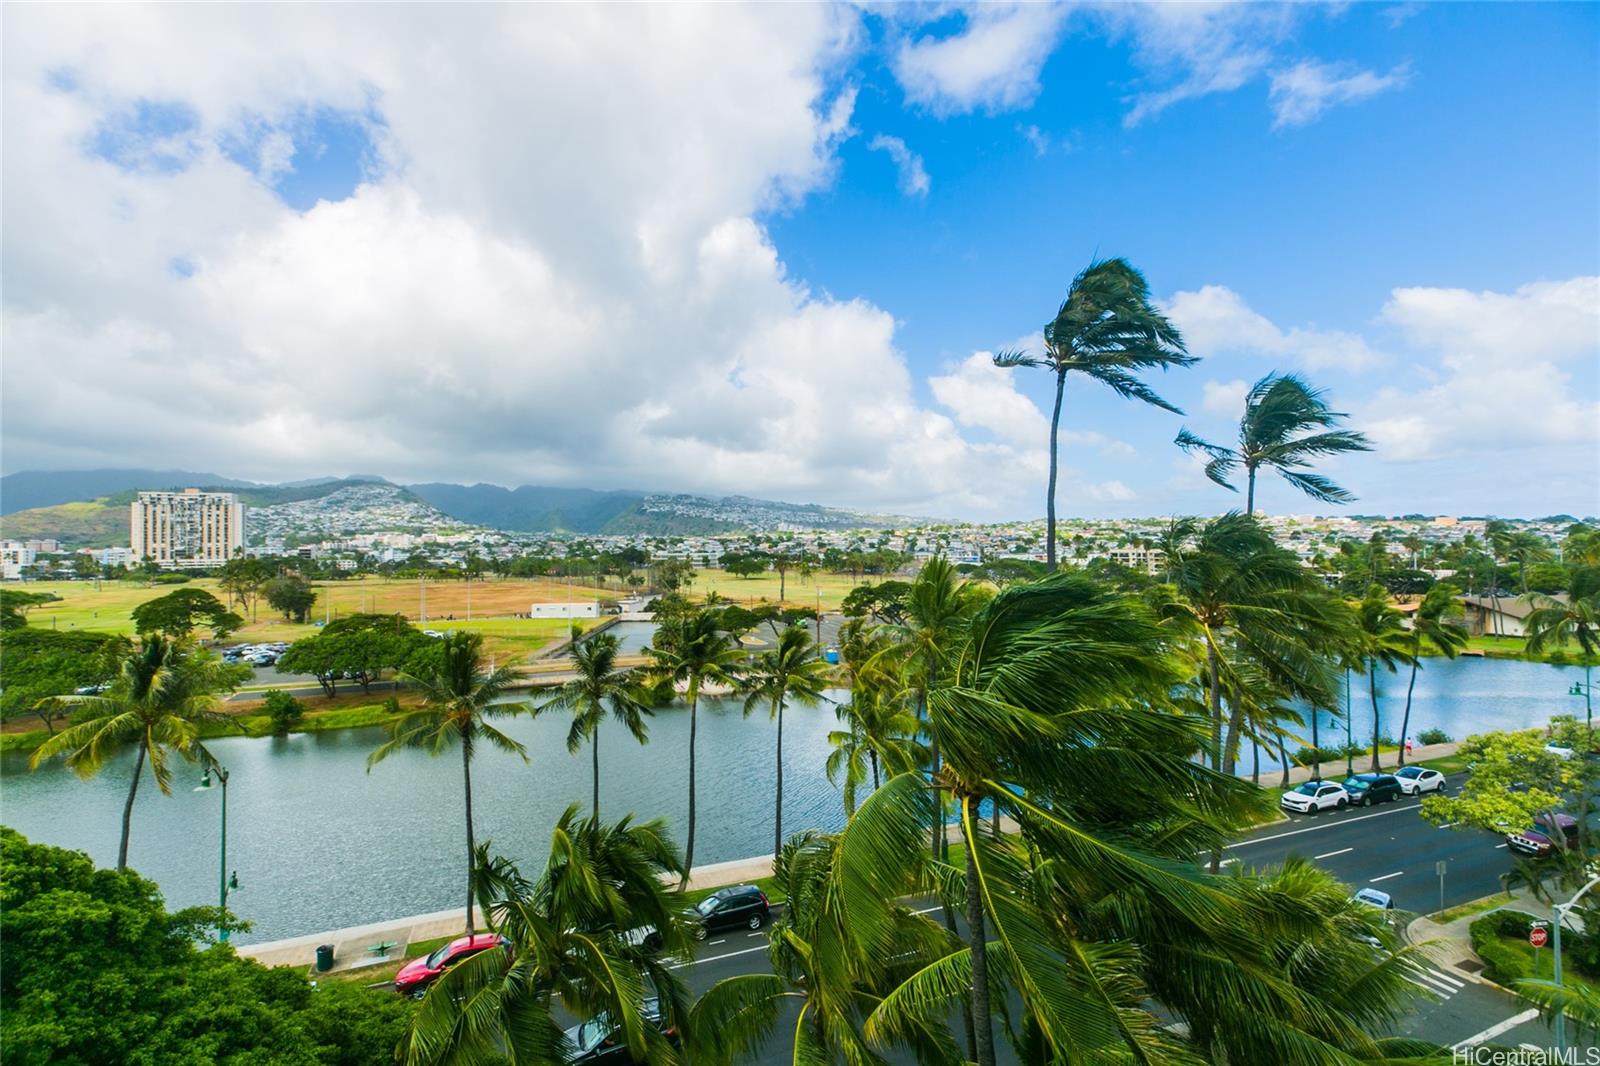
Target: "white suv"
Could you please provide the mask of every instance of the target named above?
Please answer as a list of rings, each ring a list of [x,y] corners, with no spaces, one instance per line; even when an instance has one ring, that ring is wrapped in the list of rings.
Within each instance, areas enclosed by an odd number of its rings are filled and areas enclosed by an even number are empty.
[[[1341,785],[1320,781],[1309,781],[1283,794],[1279,805],[1286,810],[1301,813],[1313,813],[1325,809],[1340,809],[1350,805],[1349,793]]]
[[[1403,795],[1416,795],[1432,791],[1443,791],[1445,783],[1444,775],[1436,770],[1414,766],[1407,766],[1396,771],[1394,775],[1400,785]]]

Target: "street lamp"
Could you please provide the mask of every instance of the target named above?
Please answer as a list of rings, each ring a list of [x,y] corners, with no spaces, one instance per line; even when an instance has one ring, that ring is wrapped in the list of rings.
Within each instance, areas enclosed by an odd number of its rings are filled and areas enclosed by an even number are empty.
[[[1572,909],[1579,899],[1600,883],[1600,876],[1596,876],[1583,886],[1573,897],[1563,904],[1555,904],[1552,908],[1554,929],[1553,956],[1553,984],[1559,989],[1562,985],[1561,942],[1561,930],[1566,912]],[[1555,1033],[1557,1056],[1558,1061],[1562,1060],[1565,1047],[1565,1012],[1559,1009],[1555,1016]]]
[[[220,784],[221,798],[221,824],[219,854],[219,910],[226,910],[229,893],[240,889],[236,870],[230,877],[227,870],[226,838],[227,824],[227,814],[226,797],[229,772],[217,762],[206,768],[200,785],[192,790],[196,792],[210,791],[212,787],[212,777],[214,772]],[[229,930],[224,923],[218,926],[218,942],[226,942],[229,938]]]

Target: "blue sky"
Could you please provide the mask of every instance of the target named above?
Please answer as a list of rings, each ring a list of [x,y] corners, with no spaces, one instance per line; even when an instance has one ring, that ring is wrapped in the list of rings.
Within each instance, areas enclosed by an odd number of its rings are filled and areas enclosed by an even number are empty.
[[[1143,270],[1203,362],[1153,382],[1188,418],[1135,407],[1086,382],[1068,387],[1065,514],[1201,513],[1233,504],[1169,444],[1180,425],[1225,439],[1244,385],[1270,370],[1302,372],[1379,445],[1329,469],[1361,497],[1355,511],[1534,514],[1600,512],[1600,58],[1600,8],[1590,5],[724,7],[720,9],[341,9],[267,20],[261,10],[128,9],[104,25],[40,11],[7,14],[5,468],[183,464],[268,480],[370,469],[392,477],[730,492],[993,519],[1041,514],[1045,375],[988,371],[983,352],[1030,341],[1091,257],[1124,255]],[[1266,485],[1269,511],[1327,510]],[[62,420],[100,405],[90,428],[63,435]]]

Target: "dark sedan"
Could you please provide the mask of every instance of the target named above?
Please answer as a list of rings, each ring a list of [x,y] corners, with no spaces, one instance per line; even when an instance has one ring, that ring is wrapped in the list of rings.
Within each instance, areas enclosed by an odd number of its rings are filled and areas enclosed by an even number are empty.
[[[1383,802],[1393,802],[1399,799],[1404,792],[1400,783],[1393,775],[1371,773],[1352,775],[1343,782],[1343,786],[1349,794],[1351,803],[1360,806],[1369,806]]]
[[[590,1020],[567,1030],[565,1034],[572,1049],[572,1056],[569,1061],[573,1066],[606,1063],[624,1064],[635,1062],[617,1026],[605,1012]],[[658,998],[649,998],[642,1003],[641,1014],[646,1024],[659,1030],[674,1047],[680,1043],[675,1028],[664,1028]]]

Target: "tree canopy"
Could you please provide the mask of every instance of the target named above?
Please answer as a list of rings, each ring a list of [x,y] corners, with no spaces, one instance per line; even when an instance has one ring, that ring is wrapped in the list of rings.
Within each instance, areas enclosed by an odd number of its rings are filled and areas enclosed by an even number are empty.
[[[213,595],[198,588],[182,588],[164,596],[144,602],[132,610],[132,619],[139,634],[158,634],[177,639],[187,638],[199,627],[204,626],[219,640],[244,625],[244,619],[230,611]]]
[[[339,678],[355,679],[366,692],[385,670],[399,670],[430,640],[400,614],[357,613],[329,623],[320,633],[294,642],[279,660],[280,670],[314,675],[327,695],[334,696]]]

